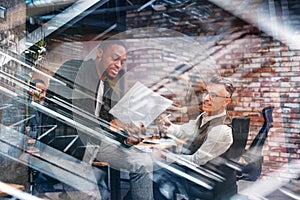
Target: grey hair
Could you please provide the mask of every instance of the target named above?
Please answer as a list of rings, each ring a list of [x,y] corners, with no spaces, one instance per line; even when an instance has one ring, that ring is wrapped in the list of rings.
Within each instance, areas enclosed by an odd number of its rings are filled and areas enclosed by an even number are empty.
[[[234,94],[235,87],[234,89],[232,81],[229,80],[223,77],[217,76],[213,76],[210,81],[210,83],[213,83],[220,84],[224,85],[227,92],[229,93],[230,97],[232,97],[233,92]]]

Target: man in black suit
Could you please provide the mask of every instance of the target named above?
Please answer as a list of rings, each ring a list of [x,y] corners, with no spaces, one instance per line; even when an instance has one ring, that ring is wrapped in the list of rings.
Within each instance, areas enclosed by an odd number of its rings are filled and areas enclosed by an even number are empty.
[[[118,40],[105,40],[97,47],[95,59],[90,59],[83,62],[79,69],[75,80],[72,98],[75,108],[80,108],[81,112],[74,112],[73,116],[74,120],[84,125],[97,131],[102,138],[100,139],[85,131],[78,129],[78,133],[81,139],[87,148],[83,160],[91,162],[93,158],[103,162],[108,162],[111,167],[118,170],[123,168],[129,172],[131,188],[129,198],[134,199],[153,199],[152,184],[152,160],[150,156],[136,151],[135,149],[131,148],[132,144],[136,142],[134,136],[131,136],[125,132],[116,131],[112,131],[112,126],[122,124],[119,120],[109,113],[110,109],[119,101],[122,95],[122,85],[120,78],[124,72],[124,64],[126,60],[126,48],[125,44]],[[103,136],[108,136],[116,141],[103,139]]]

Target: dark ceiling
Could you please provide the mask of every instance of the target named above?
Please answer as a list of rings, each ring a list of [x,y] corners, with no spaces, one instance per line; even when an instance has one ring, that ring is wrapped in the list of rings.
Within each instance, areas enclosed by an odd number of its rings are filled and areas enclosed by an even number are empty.
[[[115,24],[116,24],[114,31],[118,32],[122,31],[126,29],[125,22],[125,12],[131,10],[135,10],[143,4],[142,1],[131,3],[124,1],[120,2],[116,1],[108,1],[104,4],[100,1],[94,5],[87,10],[82,12],[73,19],[65,24],[54,32],[51,36],[54,37],[77,34],[82,35],[97,35],[103,32]],[[59,14],[63,13],[67,9],[73,5],[73,3],[69,3],[67,4],[52,5],[46,4],[42,5],[38,7],[32,5],[27,7],[27,19],[26,26],[28,32],[32,32],[49,21]]]
[[[149,10],[153,12],[160,12],[165,19],[174,25],[183,24],[181,19],[193,19],[186,22],[189,22],[193,20],[197,22],[196,26],[201,25],[201,19],[205,19],[206,16],[210,14],[211,10],[208,4],[213,4],[209,1],[205,0],[124,0],[120,1],[116,0],[104,0],[97,3],[70,21],[66,23],[51,34],[51,37],[64,37],[70,35],[80,35],[84,37],[99,35],[108,29],[113,26],[111,32],[115,32],[117,33],[126,30],[126,20],[125,16],[127,11],[133,11],[140,12],[144,10]],[[26,26],[28,32],[32,32],[52,19],[57,15],[62,13],[74,4],[74,0],[42,0],[29,0],[27,3],[27,22]],[[270,9],[275,7],[275,14],[280,15],[283,7],[287,7],[291,18],[299,13],[299,8],[297,0],[279,0],[269,1],[265,0],[261,5],[266,6]],[[244,6],[252,2],[248,0],[241,0],[240,4]],[[37,7],[37,3],[33,4],[31,2],[45,2]],[[274,3],[270,7],[270,2]]]
[[[139,12],[143,10],[150,10],[154,12],[165,12],[164,17],[175,23],[182,18],[181,16],[187,13],[193,18],[200,18],[203,13],[203,9],[199,15],[199,1],[203,7],[203,3],[207,1],[179,0],[128,0],[126,1],[108,0],[105,4],[101,1],[79,15],[56,30],[51,36],[56,37],[78,34],[83,36],[100,34],[112,26],[115,25],[112,31],[119,32],[126,30],[126,11],[135,11]],[[37,3],[33,4],[27,3],[27,31],[30,33],[46,23],[57,15],[64,12],[67,9],[73,5],[73,2],[67,1],[69,3],[51,4],[51,0],[48,0],[49,2],[37,6]]]

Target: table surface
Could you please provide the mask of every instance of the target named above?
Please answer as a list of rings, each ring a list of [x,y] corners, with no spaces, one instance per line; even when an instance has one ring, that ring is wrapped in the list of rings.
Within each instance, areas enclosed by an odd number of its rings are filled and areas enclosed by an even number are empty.
[[[147,138],[138,144],[134,146],[137,148],[145,152],[151,152],[153,148],[154,149],[161,149],[159,150],[169,149],[177,146],[177,144],[173,139],[165,138],[155,139],[151,138]]]
[[[25,186],[23,185],[8,183],[4,183],[7,185],[16,189],[23,190],[25,190]],[[7,195],[5,192],[0,191],[0,196]]]

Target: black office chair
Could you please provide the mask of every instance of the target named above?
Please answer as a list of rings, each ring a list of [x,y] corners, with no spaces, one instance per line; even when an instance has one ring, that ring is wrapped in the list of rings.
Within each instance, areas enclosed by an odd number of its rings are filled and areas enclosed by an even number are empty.
[[[243,169],[243,164],[239,162],[240,158],[245,154],[246,150],[245,150],[248,138],[250,123],[250,117],[246,116],[244,117],[234,117],[232,120],[232,124],[231,124],[233,132],[233,143],[229,149],[223,156],[216,158],[209,162],[210,164],[211,165],[206,165],[206,169],[208,167],[209,171],[213,169],[216,173],[220,175],[224,175],[223,168],[228,169],[226,168],[230,169],[229,171],[233,172],[237,171],[241,172]],[[215,169],[220,168],[220,171]]]
[[[269,130],[272,126],[273,119],[272,117],[272,113],[274,109],[274,106],[267,106],[269,107],[265,107],[262,111],[262,114],[264,118],[264,123],[262,127],[251,144],[248,150],[246,150],[242,157],[245,161],[247,163],[242,165],[242,170],[237,173],[238,180],[255,181],[258,179],[261,174],[263,161],[262,150],[264,144],[268,135]]]
[[[272,113],[275,106],[269,106],[262,109],[262,114],[265,120],[263,125],[259,132],[251,144],[248,150],[245,149],[247,143],[250,124],[250,117],[237,117],[232,119],[233,136],[234,140],[232,145],[225,155],[225,159],[223,161],[219,162],[235,171],[236,173],[237,181],[239,180],[254,181],[258,179],[261,174],[262,166],[263,162],[262,149],[268,135],[269,130],[272,126]],[[241,163],[239,160],[242,158],[244,159],[245,163]],[[221,169],[220,174],[225,174]],[[224,168],[221,167],[222,170],[226,169],[226,167]]]
[[[250,117],[246,116],[248,117],[235,117],[232,119],[233,139],[233,143],[232,145],[226,154],[227,157],[233,160],[238,161],[242,155],[245,151],[245,148],[247,143],[249,130],[250,124]]]

